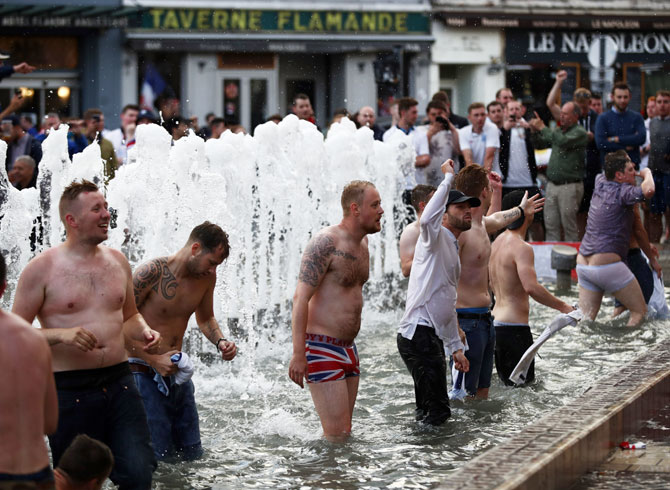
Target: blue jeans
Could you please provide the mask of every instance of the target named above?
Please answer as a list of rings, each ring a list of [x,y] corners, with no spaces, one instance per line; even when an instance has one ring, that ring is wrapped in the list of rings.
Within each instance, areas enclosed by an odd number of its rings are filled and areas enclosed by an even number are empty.
[[[108,445],[112,451],[115,461],[110,479],[123,490],[146,490],[151,488],[152,474],[157,465],[150,442],[150,437],[145,413],[140,396],[128,367],[128,363],[124,362],[113,366],[97,369],[71,371],[55,373],[59,408],[59,419],[57,432],[49,437],[54,467],[58,465],[60,458],[77,434],[83,433]]]
[[[153,374],[134,372],[134,376],[146,410],[152,442],[156,458],[162,460],[176,456],[186,460],[194,460],[200,458],[203,453],[200,437],[198,414],[194,397],[194,386],[191,380],[178,386],[172,377],[163,377],[169,390],[168,397],[161,393],[156,382],[153,378]]]
[[[474,314],[462,313],[457,310],[459,326],[465,332],[469,349],[465,351],[465,355],[471,367],[465,377],[465,388],[469,395],[476,395],[477,389],[490,388],[492,374],[495,343],[495,330],[490,312],[483,314]]]

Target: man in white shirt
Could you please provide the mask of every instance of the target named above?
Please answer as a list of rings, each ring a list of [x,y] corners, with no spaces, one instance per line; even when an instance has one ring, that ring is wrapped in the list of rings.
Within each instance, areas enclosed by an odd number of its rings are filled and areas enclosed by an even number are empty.
[[[459,143],[466,165],[478,164],[483,166],[487,171],[491,171],[496,152],[500,148],[498,129],[494,124],[485,125],[486,113],[484,104],[476,102],[470,105],[468,109],[468,115],[471,125],[459,130]]]
[[[458,141],[458,130],[448,119],[448,110],[447,106],[443,101],[437,100],[433,100],[427,105],[426,112],[429,124],[417,127],[417,133],[425,133],[429,144],[430,158],[430,162],[428,166],[417,170],[417,183],[437,187],[443,179],[441,169],[441,164],[449,159],[455,159],[460,152]]]
[[[452,355],[456,369],[467,373],[470,365],[463,352],[465,348],[459,336],[455,306],[456,302],[456,290],[460,274],[460,265],[457,240],[459,235],[471,227],[471,207],[480,205],[479,199],[466,196],[458,191],[449,191],[454,177],[453,161],[449,160],[441,166],[445,177],[426,206],[420,220],[420,235],[416,247],[409,281],[405,313],[401,321],[397,336],[398,350],[414,380],[416,403],[416,420],[432,425],[441,425],[451,416],[447,391],[445,350]]]
[[[120,117],[121,127],[113,130],[103,130],[103,137],[107,139],[113,144],[115,153],[116,154],[119,166],[123,165],[126,161],[128,145],[129,141],[134,141],[134,135],[139,112],[139,106],[134,104],[127,104],[122,110]]]
[[[399,244],[399,253],[401,264],[401,271],[404,277],[409,277],[414,256],[416,244],[420,234],[419,222],[426,205],[432,197],[436,189],[435,187],[427,185],[419,184],[412,191],[411,195],[412,205],[417,215],[417,220],[411,223],[405,227],[400,237]]]

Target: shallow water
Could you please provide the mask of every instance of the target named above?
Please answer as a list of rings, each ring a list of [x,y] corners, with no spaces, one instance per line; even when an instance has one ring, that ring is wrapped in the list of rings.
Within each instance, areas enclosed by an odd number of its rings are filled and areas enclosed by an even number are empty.
[[[640,329],[627,329],[622,321],[604,321],[613,308],[607,299],[599,321],[565,328],[540,349],[541,359],[536,359],[536,382],[530,387],[519,389],[505,387],[494,374],[489,401],[452,402],[453,418],[440,428],[426,427],[413,421],[414,398],[412,381],[396,349],[396,325],[403,311],[381,312],[366,308],[357,344],[360,352],[362,373],[351,438],[345,444],[332,444],[320,439],[321,428],[307,389],[302,390],[288,379],[287,370],[291,349],[288,323],[278,328],[270,341],[267,334],[260,335],[254,348],[241,344],[239,357],[232,363],[200,363],[194,376],[205,456],[199,462],[168,464],[161,463],[155,475],[156,489],[249,487],[254,488],[429,488],[470,459],[517,432],[528,424],[579,395],[598,378],[644,352],[645,348],[668,335],[667,322],[648,322]],[[531,327],[536,337],[555,314],[553,310],[531,303]],[[567,299],[576,301],[574,291]]]

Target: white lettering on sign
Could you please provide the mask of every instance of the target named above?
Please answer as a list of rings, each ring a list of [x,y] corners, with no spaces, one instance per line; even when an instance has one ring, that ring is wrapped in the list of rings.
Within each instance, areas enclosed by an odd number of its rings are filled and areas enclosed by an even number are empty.
[[[555,51],[554,33],[548,32],[539,33],[540,35],[538,40],[535,39],[535,33],[530,32],[529,35],[529,46],[528,51],[531,53],[550,53]]]
[[[561,53],[588,53],[589,47],[598,34],[586,33],[564,32],[560,33],[560,46],[557,45],[554,32],[528,32],[528,53],[554,53],[558,47]],[[670,54],[670,33],[634,33],[627,32],[623,33],[607,34],[616,42],[618,53],[635,54]]]

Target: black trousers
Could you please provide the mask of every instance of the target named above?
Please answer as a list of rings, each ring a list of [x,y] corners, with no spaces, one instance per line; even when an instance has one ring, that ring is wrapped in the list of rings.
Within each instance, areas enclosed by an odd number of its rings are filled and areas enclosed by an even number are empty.
[[[419,324],[411,341],[398,334],[397,339],[398,350],[414,381],[417,420],[433,425],[439,425],[445,422],[451,415],[448,396],[446,376],[447,366],[443,344],[432,327]]]
[[[511,386],[516,386],[509,378],[513,371],[525,352],[533,343],[533,338],[529,326],[525,325],[504,325],[495,327],[496,342],[495,347],[495,364],[498,375],[501,381],[506,385]],[[534,359],[530,365],[524,385],[528,384],[535,380],[534,365]]]

